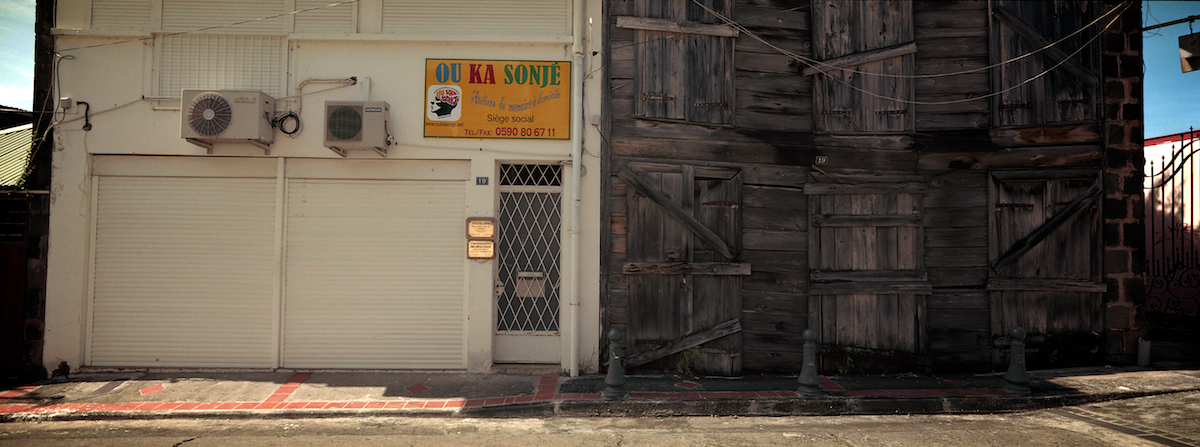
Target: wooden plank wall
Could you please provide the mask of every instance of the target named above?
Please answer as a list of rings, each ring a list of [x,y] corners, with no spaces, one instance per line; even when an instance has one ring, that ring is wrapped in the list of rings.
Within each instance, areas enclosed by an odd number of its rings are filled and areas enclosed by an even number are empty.
[[[934,292],[927,299],[928,354],[935,370],[978,370],[991,368],[993,357],[992,317],[986,285],[988,277],[988,170],[1056,166],[1099,166],[1099,137],[1095,123],[1042,129],[993,129],[989,100],[915,105],[915,134],[840,136],[813,133],[813,79],[800,73],[806,66],[744,33],[735,39],[735,111],[732,126],[702,126],[634,118],[635,32],[615,26],[616,17],[636,15],[635,0],[607,1],[609,96],[607,100],[609,167],[631,160],[731,167],[743,170],[743,251],[740,261],[752,264],[752,274],[744,278],[742,318],[745,370],[796,371],[800,368],[801,334],[808,324],[808,204],[803,185],[824,174],[812,168],[816,156],[828,156],[823,172],[921,174],[928,186],[925,199],[925,264]],[[914,2],[915,74],[922,75],[980,69],[989,65],[988,5],[985,0],[927,1]],[[771,0],[736,0],[733,18],[770,44],[806,57],[812,57],[811,19],[805,1]],[[605,215],[611,226],[604,262],[608,285],[604,293],[608,327],[622,328],[627,322],[627,284],[621,270],[628,246],[626,185],[611,172]],[[915,78],[914,99],[918,102],[944,102],[984,96],[991,92],[987,70],[949,76]],[[1052,160],[1045,157],[1047,144],[1059,144]]]

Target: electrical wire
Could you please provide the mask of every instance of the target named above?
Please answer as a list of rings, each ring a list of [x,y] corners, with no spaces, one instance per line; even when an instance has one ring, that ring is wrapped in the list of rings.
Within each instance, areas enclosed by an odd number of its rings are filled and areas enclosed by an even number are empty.
[[[1061,61],[1049,68],[1017,84],[999,91],[974,97],[947,101],[918,101],[881,95],[856,86],[837,77],[831,76],[829,77],[851,89],[875,98],[913,105],[942,105],[964,103],[993,97],[1001,95],[1025,85],[1046,75],[1068,61],[1099,38],[1105,31],[1121,17],[1119,12],[1094,36]],[[696,2],[705,10],[739,29],[756,40],[780,52],[813,68],[818,68],[810,63],[811,59],[802,57],[773,45],[725,17],[705,6]],[[1132,2],[1128,1],[1123,3],[1124,7],[1120,8],[1121,14],[1131,6]],[[1104,15],[1106,15],[1119,8],[1114,8]],[[1011,60],[1015,60],[1028,56],[1024,55]],[[1007,61],[999,65],[1011,62]],[[856,73],[860,72],[849,70]],[[989,67],[993,68],[998,65]]]
[[[1038,54],[1058,45],[1090,28],[1118,9],[1112,9],[1071,33],[1040,48],[1010,59],[1001,62],[978,68],[954,72],[918,75],[906,75],[866,72],[844,67],[837,67],[815,59],[805,57],[770,43],[739,23],[728,18],[702,4],[697,0],[692,0],[693,2],[730,26],[784,55],[803,63],[809,67],[820,70],[823,74],[832,71],[838,71],[862,75],[870,77],[899,78],[934,78],[961,75],[990,70]],[[1127,2],[1122,12],[1132,4]],[[1096,39],[1092,38],[1089,43]]]

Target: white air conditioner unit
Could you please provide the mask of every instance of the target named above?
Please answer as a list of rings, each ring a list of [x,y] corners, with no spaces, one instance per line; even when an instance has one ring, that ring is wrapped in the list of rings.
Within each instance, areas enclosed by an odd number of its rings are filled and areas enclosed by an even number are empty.
[[[359,149],[372,149],[386,158],[389,143],[386,125],[390,113],[388,103],[383,101],[325,101],[325,129],[324,146],[345,157],[348,150]]]
[[[274,110],[274,99],[260,91],[240,90],[202,90],[184,89],[182,93],[181,110],[181,137],[194,144],[207,148],[211,151],[213,143],[251,143],[268,151],[274,137],[274,130],[271,123]]]

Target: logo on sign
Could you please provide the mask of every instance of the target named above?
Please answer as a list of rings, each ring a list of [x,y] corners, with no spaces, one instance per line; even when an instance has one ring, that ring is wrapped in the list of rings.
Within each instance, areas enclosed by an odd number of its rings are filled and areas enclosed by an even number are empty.
[[[433,85],[428,88],[427,93],[427,106],[426,110],[428,119],[436,121],[457,121],[461,118],[462,112],[461,108],[462,92],[461,88],[456,85]]]

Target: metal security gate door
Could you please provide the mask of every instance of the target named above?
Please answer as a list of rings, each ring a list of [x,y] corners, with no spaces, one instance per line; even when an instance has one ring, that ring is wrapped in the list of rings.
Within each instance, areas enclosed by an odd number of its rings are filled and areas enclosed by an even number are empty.
[[[560,290],[561,165],[506,164],[501,166],[499,189],[499,218],[498,265],[496,281],[496,330],[493,360],[498,363],[560,363]]]

